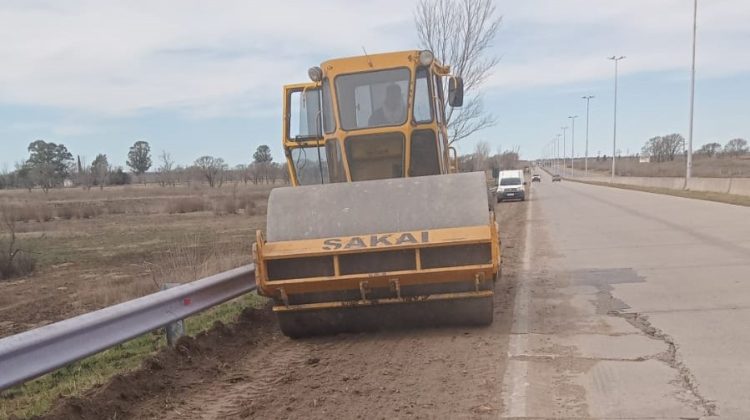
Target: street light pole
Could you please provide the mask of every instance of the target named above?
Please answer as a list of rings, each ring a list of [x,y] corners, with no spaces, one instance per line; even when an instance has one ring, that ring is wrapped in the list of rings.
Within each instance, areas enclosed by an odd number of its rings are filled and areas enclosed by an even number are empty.
[[[611,183],[614,183],[616,155],[617,112],[618,72],[618,62],[627,57],[623,56],[614,56],[607,58],[614,61],[615,65],[614,90],[614,111],[613,134],[613,147],[612,160],[611,179]]]
[[[588,177],[588,157],[589,151],[588,153],[589,135],[589,110],[590,100],[596,96],[590,95],[586,96],[581,97],[585,99],[587,104],[586,109],[586,129],[585,152],[585,156],[584,160],[585,168],[585,176]]]
[[[694,0],[693,27],[692,59],[691,80],[690,103],[690,116],[688,140],[688,149],[686,166],[685,189],[687,189],[689,180],[692,174],[693,135],[694,107],[696,60],[696,45],[697,23],[697,14],[698,0]]]
[[[557,168],[556,173],[560,175],[560,140],[561,134],[557,134],[556,149],[556,157],[557,155],[556,164]]]
[[[567,118],[571,119],[572,123],[571,130],[571,176],[574,176],[574,172],[573,174],[574,169],[575,151],[575,119],[579,117],[576,115],[574,116],[570,116]]]
[[[563,157],[562,162],[563,165],[562,170],[562,175],[564,176],[567,169],[566,164],[566,149],[567,151],[566,142],[566,130],[569,128],[566,126],[561,128],[563,131],[562,135],[563,137],[563,146],[562,153]]]

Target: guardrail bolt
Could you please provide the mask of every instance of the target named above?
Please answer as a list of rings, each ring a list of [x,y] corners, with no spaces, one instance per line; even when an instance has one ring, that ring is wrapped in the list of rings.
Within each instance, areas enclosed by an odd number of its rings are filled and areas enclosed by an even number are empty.
[[[169,347],[174,348],[177,342],[185,333],[184,320],[181,319],[176,321],[165,326],[166,336],[167,343]],[[180,283],[166,283],[161,286],[161,290],[164,290],[181,285]]]

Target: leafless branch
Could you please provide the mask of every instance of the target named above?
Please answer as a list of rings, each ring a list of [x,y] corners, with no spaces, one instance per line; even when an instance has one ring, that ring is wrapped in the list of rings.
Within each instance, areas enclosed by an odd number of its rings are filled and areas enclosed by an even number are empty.
[[[499,61],[498,57],[492,55],[490,50],[503,18],[495,16],[496,9],[492,0],[419,0],[415,13],[415,21],[420,42],[423,48],[430,49],[442,63],[451,65],[452,73],[463,78],[466,100],[463,108],[450,108],[445,100],[443,104],[449,125],[450,143],[459,141],[482,129],[492,126],[496,121],[494,117],[483,109],[480,88]]]

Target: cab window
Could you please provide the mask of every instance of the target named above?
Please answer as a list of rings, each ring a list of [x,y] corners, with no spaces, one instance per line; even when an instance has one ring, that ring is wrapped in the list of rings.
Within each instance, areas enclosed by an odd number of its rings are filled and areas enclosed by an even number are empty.
[[[346,182],[346,175],[344,169],[343,160],[341,150],[339,143],[336,139],[331,139],[326,142],[326,156],[329,168],[329,180],[331,183]]]
[[[427,123],[432,121],[432,97],[430,91],[430,82],[428,69],[424,67],[417,68],[414,95],[414,109],[413,111],[414,121],[418,123]]]
[[[336,128],[332,107],[330,82],[329,82],[328,78],[324,78],[322,85],[322,104],[323,126],[325,133],[329,134],[334,132]]]
[[[407,95],[409,91],[410,71],[405,68],[383,70],[350,74],[337,76],[335,80],[336,94],[340,122],[343,130],[353,130],[374,127],[403,125],[407,120]]]
[[[436,90],[435,101],[435,106],[437,118],[438,123],[442,123],[445,119],[444,109],[443,86],[442,77],[435,75],[434,79],[435,83],[434,86]]]
[[[306,147],[304,148],[296,148],[292,149],[291,154],[294,165],[296,171],[297,179],[300,185],[312,185],[316,184],[329,183],[328,164],[326,158],[326,152],[324,147]]]
[[[382,134],[350,137],[345,140],[345,148],[352,182],[357,181],[404,177],[404,136],[399,133]]]
[[[321,111],[321,104],[320,89],[307,89],[305,90],[297,90],[290,92],[288,100],[289,106],[288,130],[287,137],[291,140],[306,140],[320,138],[322,130],[320,117]]]
[[[411,141],[410,156],[411,161],[410,164],[409,175],[413,177],[419,176],[434,175],[440,174],[439,158],[435,133],[431,130],[418,130],[413,133]]]

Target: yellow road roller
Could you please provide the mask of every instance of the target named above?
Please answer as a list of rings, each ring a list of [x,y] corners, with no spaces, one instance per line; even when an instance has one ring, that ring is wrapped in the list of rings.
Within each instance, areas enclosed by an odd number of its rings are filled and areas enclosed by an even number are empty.
[[[308,70],[310,82],[283,86],[282,143],[292,186],[274,189],[269,196],[266,232],[258,231],[253,250],[259,294],[272,298],[282,333],[294,337],[390,328],[438,325],[489,325],[493,318],[494,286],[501,262],[499,233],[492,208],[488,206],[488,191],[484,172],[458,173],[456,150],[448,145],[445,104],[459,108],[463,101],[463,79],[452,75],[449,66],[439,63],[430,51],[413,50],[328,60]]]

